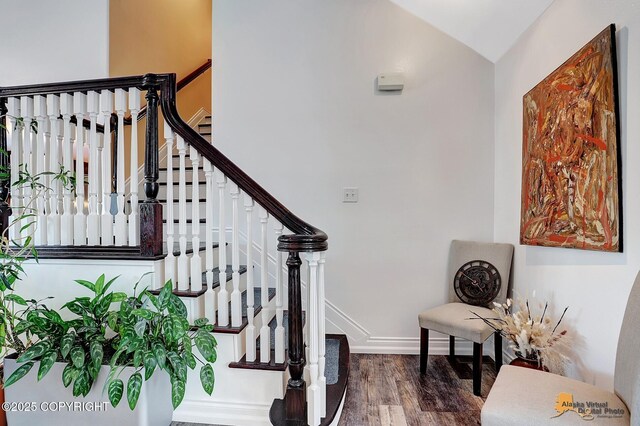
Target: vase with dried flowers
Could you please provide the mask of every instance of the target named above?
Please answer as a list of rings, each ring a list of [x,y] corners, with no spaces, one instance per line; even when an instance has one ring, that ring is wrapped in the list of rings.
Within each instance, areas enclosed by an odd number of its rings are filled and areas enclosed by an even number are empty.
[[[565,367],[569,359],[567,355],[570,343],[570,338],[566,329],[561,329],[560,325],[568,308],[567,306],[556,323],[548,314],[548,303],[545,304],[541,315],[532,314],[528,299],[521,299],[514,303],[512,299],[507,299],[505,303],[494,302],[494,306],[492,310],[497,316],[486,318],[472,311],[475,317],[469,319],[480,319],[500,334],[509,342],[509,346],[520,360],[519,365],[528,363],[538,367],[539,369],[559,374],[564,374]]]

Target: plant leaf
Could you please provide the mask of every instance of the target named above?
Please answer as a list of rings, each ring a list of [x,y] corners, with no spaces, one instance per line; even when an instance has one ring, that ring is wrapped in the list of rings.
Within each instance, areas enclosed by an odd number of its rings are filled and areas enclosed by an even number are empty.
[[[166,350],[162,344],[158,342],[156,342],[153,346],[153,352],[155,356],[157,363],[157,364],[161,369],[165,369],[166,355]]]
[[[27,306],[27,302],[20,296],[16,294],[9,294],[5,296],[5,300],[8,301],[10,301],[20,305]]]
[[[79,372],[77,377],[74,382],[73,391],[73,395],[76,397],[82,395],[86,396],[90,389],[90,377],[88,372],[85,368]]]
[[[22,365],[15,370],[4,382],[4,386],[5,388],[11,385],[16,382],[23,377],[30,371],[35,362],[31,361]]]
[[[134,353],[133,361],[133,365],[136,369],[137,368],[142,364],[143,360],[143,354],[144,356],[142,349],[137,349]]]
[[[142,338],[144,335],[146,329],[147,321],[146,319],[142,318],[134,325],[134,330],[136,334],[137,335]]]
[[[90,343],[90,356],[94,367],[99,369],[102,363],[103,357],[103,347],[101,342],[95,340]]]
[[[60,351],[63,359],[67,359],[66,358],[70,351],[75,341],[75,335],[70,333],[63,336],[60,340]]]
[[[156,358],[155,358],[154,354],[150,352],[146,352],[144,355],[145,380],[146,382],[152,376],[157,364]]]
[[[217,344],[215,340],[212,335],[205,331],[199,330],[196,334],[194,339],[197,347],[200,352],[205,359],[209,362],[214,363],[217,359],[217,353],[215,348]]]
[[[80,346],[77,345],[73,347],[72,348],[70,352],[71,359],[75,367],[80,368],[84,366],[85,358],[85,353],[84,349]]]
[[[49,372],[51,368],[54,364],[57,359],[57,355],[58,355],[56,350],[51,350],[43,355],[41,358],[40,364],[37,376],[37,380],[40,381]]]
[[[147,309],[133,309],[132,314],[145,319],[150,320],[155,316],[155,313]]]
[[[103,292],[104,284],[105,280],[105,276],[103,273],[96,281],[94,289],[96,295],[101,295]]]
[[[17,358],[17,362],[21,363],[24,362],[39,358],[51,348],[51,345],[49,341],[41,341],[29,347],[21,356]]]
[[[193,370],[196,366],[197,365],[196,360],[193,354],[189,352],[185,352],[183,355],[187,364],[188,367]]]
[[[95,285],[92,283],[88,281],[84,280],[75,280],[75,282],[89,289],[93,292],[95,292]]]
[[[209,319],[207,318],[199,318],[194,321],[194,325],[198,327],[201,327],[205,325],[209,322]]]
[[[108,396],[112,406],[115,408],[119,403],[121,399],[123,394],[124,386],[122,379],[114,379],[109,383],[108,392]]]
[[[167,353],[167,357],[169,360],[173,368],[175,374],[178,379],[186,382],[187,378],[187,368],[186,363],[182,359],[176,352],[171,351]]]
[[[171,376],[172,394],[172,404],[174,409],[178,407],[182,401],[184,397],[185,391],[185,381],[180,380],[175,376]]]
[[[127,399],[131,410],[135,409],[141,390],[142,382],[142,376],[137,372],[132,374],[128,381],[127,388]]]
[[[169,280],[162,289],[158,297],[158,302],[159,308],[160,310],[164,310],[169,302],[170,295],[172,295],[172,288],[173,286],[171,280]]]
[[[215,377],[213,368],[212,368],[211,364],[206,364],[201,367],[200,374],[200,378],[203,388],[208,395],[211,395],[213,391],[215,381]]]
[[[169,302],[167,305],[167,309],[169,313],[177,315],[183,318],[187,318],[187,310],[185,305],[180,298],[172,294],[169,298]]]
[[[67,364],[64,369],[62,374],[63,386],[68,387],[73,380],[77,377],[78,371],[78,370],[74,368],[72,364]]]
[[[113,278],[103,286],[100,293],[103,294],[108,290],[113,283],[114,282],[119,278],[119,275]],[[126,294],[125,297],[126,299]],[[122,294],[124,294],[123,292]]]

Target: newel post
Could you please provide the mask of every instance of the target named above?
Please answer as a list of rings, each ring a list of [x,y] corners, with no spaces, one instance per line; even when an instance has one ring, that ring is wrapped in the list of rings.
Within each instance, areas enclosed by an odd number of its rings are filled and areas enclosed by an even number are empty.
[[[163,227],[162,206],[158,201],[159,186],[157,182],[159,175],[158,113],[158,103],[159,99],[158,92],[160,83],[156,75],[148,74],[143,77],[143,88],[147,90],[146,98],[147,106],[144,175],[144,191],[146,199],[140,205],[140,251],[142,256],[149,257],[161,255],[163,251],[162,243],[163,239],[162,232]]]
[[[286,264],[288,268],[288,312],[289,340],[288,345],[290,378],[288,382],[286,393],[286,419],[289,420],[306,422],[306,384],[303,377],[304,367],[306,363],[304,356],[305,351],[303,337],[301,286],[300,272],[301,260],[297,251],[290,251]]]
[[[7,108],[7,98],[0,98],[0,173],[1,171],[0,180],[0,235],[3,236],[9,224],[9,218],[11,214],[11,210],[9,205],[10,183],[9,157],[7,139],[7,121],[6,116],[8,111]]]

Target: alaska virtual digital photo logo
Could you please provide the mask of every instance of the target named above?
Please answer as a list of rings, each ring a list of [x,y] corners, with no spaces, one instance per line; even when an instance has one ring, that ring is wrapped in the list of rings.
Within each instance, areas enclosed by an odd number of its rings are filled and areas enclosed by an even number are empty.
[[[605,401],[575,401],[573,395],[574,394],[562,392],[557,395],[555,407],[556,414],[550,418],[556,418],[570,411],[574,412],[584,420],[592,420],[595,418],[618,418],[623,416],[625,412],[624,408],[619,408],[609,407],[609,402]]]

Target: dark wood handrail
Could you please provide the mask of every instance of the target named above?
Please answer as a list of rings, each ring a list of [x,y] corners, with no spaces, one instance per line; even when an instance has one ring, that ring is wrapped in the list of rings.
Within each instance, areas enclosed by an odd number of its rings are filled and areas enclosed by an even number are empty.
[[[293,235],[284,235],[279,237],[278,251],[313,252],[327,250],[327,235],[296,216],[222,153],[182,120],[177,111],[176,102],[177,87],[175,74],[145,75],[146,81],[154,81],[159,85],[161,93],[160,103],[166,123],[179,135],[224,174],[288,229],[294,233]]]
[[[179,91],[190,84],[192,82],[198,77],[203,74],[212,67],[212,60],[208,59],[206,62],[197,68],[192,72],[186,76],[177,83],[177,91]],[[137,121],[141,121],[147,114],[147,107],[145,104],[140,110],[137,117]],[[124,118],[124,125],[132,125],[132,117],[130,116]]]
[[[177,86],[175,74],[148,74],[144,76],[135,76],[42,84],[6,87],[0,87],[0,99],[17,96],[28,96],[109,90],[134,87],[145,91],[152,87],[157,87],[160,91],[160,105],[167,123],[180,136],[223,173],[294,234],[280,236],[278,247],[279,251],[313,252],[327,250],[327,235],[322,231],[312,226],[295,215],[223,154],[183,121],[178,114],[176,104]]]

